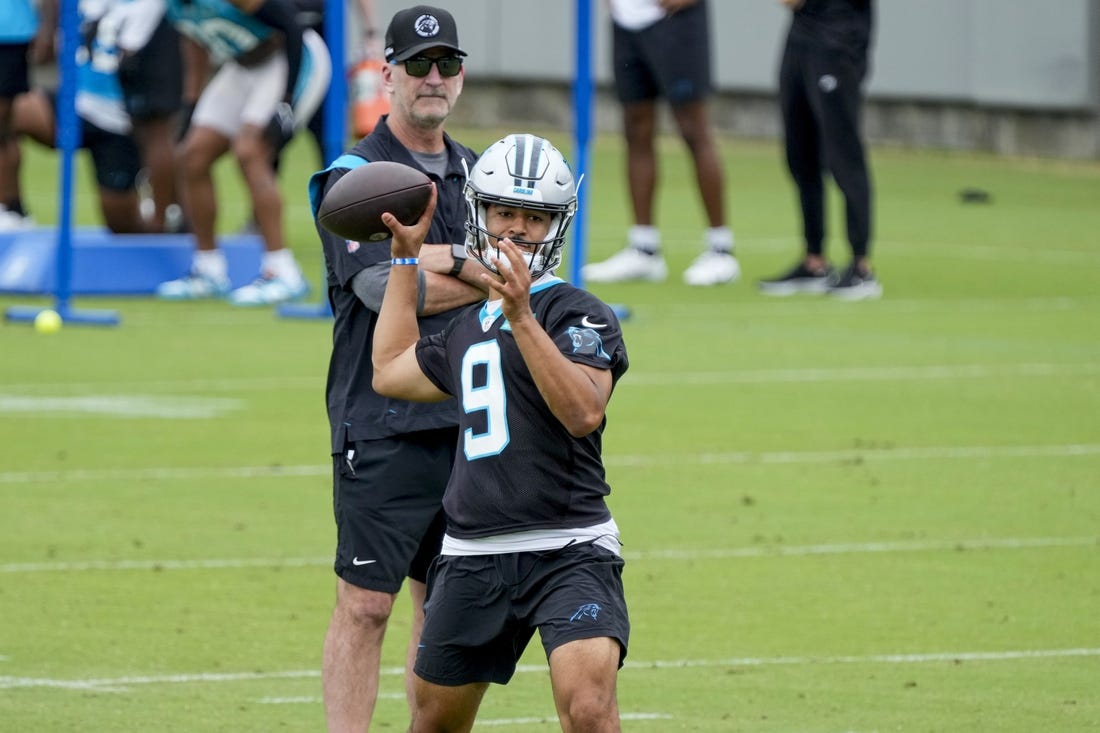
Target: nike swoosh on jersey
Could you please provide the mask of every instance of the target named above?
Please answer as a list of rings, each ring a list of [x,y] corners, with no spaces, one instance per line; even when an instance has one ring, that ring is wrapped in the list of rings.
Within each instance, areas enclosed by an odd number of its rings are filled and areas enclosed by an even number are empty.
[[[376,562],[376,560],[361,560],[357,557],[352,559],[352,564],[356,566],[368,565]]]
[[[581,321],[581,325],[585,327],[595,329],[599,329],[606,328],[608,324],[604,324],[594,323],[589,320],[588,316],[584,316]]]

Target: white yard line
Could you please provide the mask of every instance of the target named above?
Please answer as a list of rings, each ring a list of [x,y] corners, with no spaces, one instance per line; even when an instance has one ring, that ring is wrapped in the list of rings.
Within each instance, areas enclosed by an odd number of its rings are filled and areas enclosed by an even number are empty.
[[[972,662],[985,663],[1047,659],[1088,658],[1100,656],[1100,648],[1083,647],[1063,649],[985,651],[962,651],[860,655],[749,657],[721,659],[692,659],[640,661],[626,661],[625,669],[639,673],[656,670],[776,666],[809,666],[843,664],[885,665]],[[126,691],[137,686],[161,684],[218,683],[258,680],[320,678],[320,670],[309,669],[268,672],[206,673],[134,676],[110,678],[64,679],[0,676],[0,689],[29,688],[50,688],[83,691],[111,692]],[[546,665],[520,665],[516,672],[546,674]],[[382,676],[404,675],[403,668],[390,667],[381,669]]]
[[[834,555],[991,550],[1018,550],[1075,547],[1100,547],[1100,536],[1074,537],[980,538],[971,539],[794,545],[766,545],[734,548],[674,549],[642,551],[624,551],[623,557],[628,560],[698,561],[711,559],[788,557]],[[102,560],[6,563],[0,564],[0,574],[22,574],[56,572],[178,570],[211,570],[261,567],[276,568],[329,566],[333,561],[331,557],[307,558],[238,558],[182,560]]]
[[[1100,362],[1062,363],[1028,362],[1015,364],[978,364],[902,365],[873,367],[803,368],[781,369],[776,368],[699,372],[676,370],[672,372],[630,372],[622,384],[635,386],[673,384],[681,387],[702,383],[823,383],[873,379],[879,381],[914,381],[1000,377],[1044,378],[1064,376],[1089,376],[1100,373]],[[225,379],[128,381],[122,382],[81,382],[4,384],[0,399],[12,400],[18,396],[43,395],[43,399],[52,398],[59,394],[92,398],[149,398],[147,392],[201,393],[206,396],[211,392],[245,392],[281,390],[308,390],[323,393],[323,377],[288,377]],[[179,400],[190,399],[183,394],[167,396]]]
[[[679,389],[724,384],[815,383],[885,381],[926,381],[999,378],[1037,378],[1090,376],[1100,374],[1100,363],[1057,364],[1036,363],[1008,365],[947,365],[827,368],[770,369],[703,372],[643,373],[635,375],[628,373],[618,387],[672,385]]]
[[[871,462],[925,460],[976,460],[1022,458],[1055,458],[1088,457],[1100,455],[1100,443],[999,446],[965,446],[885,447],[870,445],[865,448],[818,451],[788,451],[754,452],[745,451],[665,454],[661,455],[619,455],[612,453],[605,455],[604,462],[608,467],[653,467],[666,466],[748,464],[793,465],[858,461]],[[0,485],[135,481],[193,481],[217,479],[265,479],[331,476],[332,467],[327,464],[312,465],[236,466],[220,467],[170,467],[98,469],[76,469],[61,471],[14,471],[0,472]]]

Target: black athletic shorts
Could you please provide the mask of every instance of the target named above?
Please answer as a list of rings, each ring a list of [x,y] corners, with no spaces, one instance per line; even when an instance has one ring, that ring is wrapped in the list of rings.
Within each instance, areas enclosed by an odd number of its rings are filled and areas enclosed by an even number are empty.
[[[93,161],[96,180],[100,187],[107,190],[122,192],[134,189],[142,163],[140,152],[131,136],[106,131],[87,121],[81,119],[82,141],[81,147],[89,151]]]
[[[89,151],[92,158],[96,181],[102,189],[119,192],[129,191],[135,187],[138,173],[142,166],[141,154],[134,140],[131,136],[105,130],[86,120],[78,117],[81,128],[80,147]],[[56,117],[57,101],[57,92],[51,92],[47,95],[51,107]]]
[[[615,90],[620,103],[648,101],[662,96],[673,106],[703,99],[711,93],[711,69],[706,4],[701,2],[637,31],[627,30],[612,22],[612,50]]]
[[[355,586],[380,592],[397,593],[407,577],[420,581],[426,580],[429,564],[439,551],[444,529],[442,498],[453,464],[457,442],[457,427],[410,433],[390,438],[348,443],[343,454],[334,455],[334,513],[337,530],[337,545],[334,569],[338,577]]]
[[[147,44],[119,67],[118,78],[123,91],[124,103],[131,118],[137,121],[167,117],[176,114],[182,107],[182,92],[183,66],[179,34],[168,20],[162,19]]]
[[[554,649],[574,640],[603,637],[615,638],[620,644],[620,668],[626,657],[630,627],[621,576],[624,564],[621,557],[592,543],[574,544],[557,551],[477,556],[441,556],[436,559],[429,574],[425,621],[414,669],[417,675],[431,683],[448,686],[493,682],[505,685],[515,672],[516,665],[537,628],[548,659]]]
[[[30,87],[30,74],[28,58],[29,43],[0,43],[0,98],[13,98],[19,94],[29,91]]]

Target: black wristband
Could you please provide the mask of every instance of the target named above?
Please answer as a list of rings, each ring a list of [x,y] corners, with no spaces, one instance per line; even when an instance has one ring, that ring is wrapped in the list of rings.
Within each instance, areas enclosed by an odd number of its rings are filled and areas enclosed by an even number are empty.
[[[449,275],[453,277],[458,277],[460,274],[467,257],[464,245],[454,244],[452,246],[452,255],[454,262]]]

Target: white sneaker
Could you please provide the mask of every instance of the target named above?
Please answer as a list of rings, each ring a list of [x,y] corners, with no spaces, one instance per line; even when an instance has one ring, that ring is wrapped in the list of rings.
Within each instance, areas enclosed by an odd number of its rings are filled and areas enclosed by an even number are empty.
[[[0,232],[11,232],[34,228],[35,224],[34,220],[29,216],[23,216],[0,205]]]
[[[719,252],[712,250],[707,250],[697,257],[683,273],[683,279],[686,284],[692,286],[711,286],[735,282],[739,279],[740,273],[739,263],[731,253]]]
[[[260,277],[249,284],[230,292],[229,299],[233,305],[242,306],[259,306],[275,304],[300,298],[308,294],[309,286],[305,279],[300,277],[295,280],[277,277],[271,278]]]
[[[167,300],[190,300],[216,298],[224,297],[231,287],[228,278],[218,279],[193,272],[182,278],[162,283],[156,288],[156,297]]]
[[[627,247],[604,261],[585,265],[582,269],[582,277],[587,281],[601,283],[619,282],[633,280],[644,280],[652,282],[661,282],[667,278],[667,268],[664,258],[659,254],[649,254],[632,247]]]

